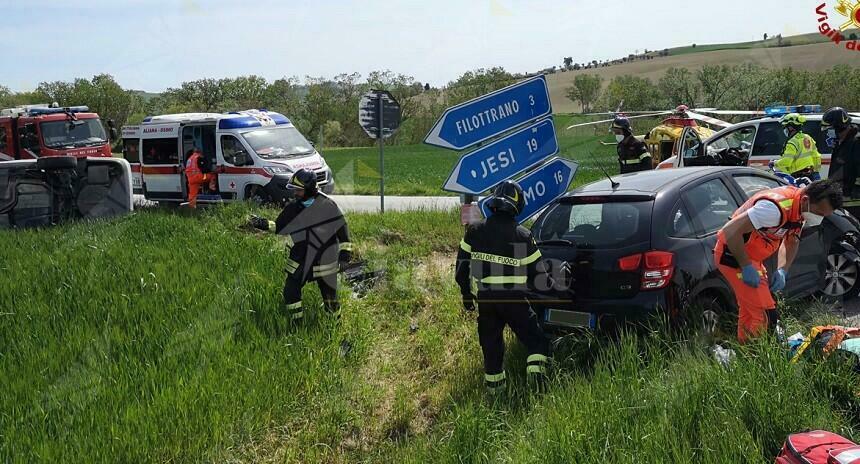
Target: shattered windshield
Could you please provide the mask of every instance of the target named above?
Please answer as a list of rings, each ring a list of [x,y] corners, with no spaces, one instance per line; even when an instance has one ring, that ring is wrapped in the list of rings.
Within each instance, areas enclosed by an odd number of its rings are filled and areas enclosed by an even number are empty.
[[[310,142],[308,142],[298,130],[293,127],[280,127],[282,128],[260,129],[243,133],[242,136],[255,152],[263,159],[274,159],[305,155],[313,153],[314,149]]]
[[[100,145],[105,143],[107,138],[105,131],[99,119],[80,119],[75,121],[70,120],[58,121],[44,122],[40,124],[41,132],[45,146],[49,148],[76,147],[80,147]]]

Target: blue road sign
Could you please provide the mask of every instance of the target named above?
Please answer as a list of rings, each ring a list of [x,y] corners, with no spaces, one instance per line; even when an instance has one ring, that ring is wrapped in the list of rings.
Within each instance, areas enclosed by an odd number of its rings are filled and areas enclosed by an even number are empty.
[[[537,213],[554,200],[565,193],[575,176],[578,169],[578,163],[567,159],[555,158],[517,181],[525,192],[525,208],[517,218],[519,223],[523,223]],[[491,214],[486,205],[489,197],[480,200],[479,207],[486,218]]]
[[[443,190],[471,194],[480,194],[501,182],[529,169],[557,153],[559,149],[552,118],[546,118],[467,154],[462,157],[443,186]]]
[[[491,138],[532,120],[551,114],[552,110],[545,76],[541,75],[523,81],[450,108],[442,115],[428,134],[424,142],[428,144],[456,150],[461,150]]]

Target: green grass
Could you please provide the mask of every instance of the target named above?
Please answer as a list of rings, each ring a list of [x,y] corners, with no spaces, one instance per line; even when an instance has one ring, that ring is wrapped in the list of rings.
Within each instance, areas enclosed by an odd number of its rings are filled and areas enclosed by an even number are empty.
[[[508,398],[492,403],[482,393],[482,370],[473,314],[463,315],[452,276],[453,255],[462,232],[455,211],[349,215],[358,256],[389,272],[383,282],[363,298],[342,290],[343,316],[338,324],[321,310],[318,291],[310,286],[304,291],[309,317],[302,327],[288,328],[279,314],[284,256],[275,237],[247,232],[239,227],[249,213],[261,211],[236,204],[193,216],[149,208],[120,219],[33,231],[0,231],[0,267],[8,276],[0,290],[0,367],[4,379],[0,394],[0,459],[4,462],[467,462],[471,463],[638,462],[770,462],[786,434],[806,428],[826,428],[857,438],[857,378],[836,363],[790,365],[782,349],[768,343],[739,350],[738,361],[727,370],[709,359],[704,343],[663,335],[660,329],[613,337],[574,337],[563,340],[556,355],[558,366],[550,391],[544,396],[531,396],[525,387],[524,350],[513,342],[506,363],[513,380]],[[355,347],[346,358],[337,353],[344,338]],[[792,331],[807,325],[794,320]]]
[[[385,189],[387,195],[457,195],[441,188],[459,159],[462,153],[425,145],[404,145],[385,147]],[[577,186],[598,179],[603,175],[597,166],[603,166],[612,174],[617,173],[617,164],[615,160],[615,146],[603,146],[598,142],[614,140],[605,128],[595,129],[588,128],[570,131],[565,128],[575,121],[580,121],[581,117],[566,115],[554,115],[560,151],[559,156],[579,161],[582,167],[572,186]],[[356,148],[334,148],[321,150],[333,171],[336,181],[336,193],[347,194],[370,195],[379,193],[379,158],[378,147],[360,147]]]

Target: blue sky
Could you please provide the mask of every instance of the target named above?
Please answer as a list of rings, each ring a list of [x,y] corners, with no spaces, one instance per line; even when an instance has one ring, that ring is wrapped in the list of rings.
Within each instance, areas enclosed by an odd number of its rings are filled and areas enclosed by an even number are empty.
[[[787,35],[814,31],[817,26],[814,10],[820,0],[723,0],[719,2],[542,0],[444,0],[426,1],[338,0],[298,1],[145,0],[1,0],[3,14],[0,18],[0,37],[13,38],[0,63],[0,83],[16,90],[32,89],[41,81],[62,80],[111,73],[124,87],[158,92],[186,80],[256,74],[271,80],[284,76],[333,76],[339,73],[383,69],[413,75],[420,81],[441,85],[470,69],[500,65],[511,71],[529,72],[560,63],[565,55],[580,61],[620,57],[638,49],[652,49],[697,43],[733,42],[760,39],[764,32]]]

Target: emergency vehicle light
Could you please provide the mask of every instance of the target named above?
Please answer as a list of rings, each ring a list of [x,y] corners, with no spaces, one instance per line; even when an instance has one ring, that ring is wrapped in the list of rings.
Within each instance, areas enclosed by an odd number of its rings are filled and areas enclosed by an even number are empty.
[[[779,106],[770,106],[765,108],[765,114],[768,116],[782,116],[791,113],[805,114],[816,113],[821,113],[821,105],[795,105],[789,106],[781,105]]]
[[[32,115],[62,114],[68,112],[72,113],[76,113],[89,112],[89,108],[86,106],[73,106],[75,107],[61,108],[32,108],[28,109],[28,113]]]

